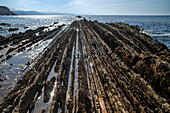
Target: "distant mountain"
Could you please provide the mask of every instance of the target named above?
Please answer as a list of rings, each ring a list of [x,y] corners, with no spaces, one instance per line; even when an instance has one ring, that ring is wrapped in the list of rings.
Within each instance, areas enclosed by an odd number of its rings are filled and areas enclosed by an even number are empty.
[[[18,10],[14,10],[13,12],[18,15],[74,15],[70,13],[65,13],[51,12],[45,12],[31,11],[26,11]]]
[[[17,15],[11,11],[10,10],[10,9],[5,6],[0,6],[0,15]]]

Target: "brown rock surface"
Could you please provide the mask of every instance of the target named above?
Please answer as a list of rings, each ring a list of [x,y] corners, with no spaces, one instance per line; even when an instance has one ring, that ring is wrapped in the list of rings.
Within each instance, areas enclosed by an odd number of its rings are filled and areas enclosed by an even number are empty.
[[[109,113],[116,112],[132,112],[143,113],[147,112],[151,113],[156,112],[170,112],[170,108],[169,104],[170,100],[169,96],[170,94],[170,51],[165,45],[153,39],[147,35],[140,33],[141,29],[137,26],[129,26],[128,24],[118,23],[102,23],[84,20],[74,21],[69,28],[63,31],[58,35],[44,52],[42,56],[37,59],[35,64],[18,82],[14,89],[11,90],[8,95],[4,98],[3,102],[0,106],[0,112],[25,112],[30,111],[35,112],[33,106],[37,107],[36,104],[42,105],[41,112],[49,112],[53,113],[58,112],[65,112],[69,113],[74,112],[88,112],[86,113],[97,112]],[[55,77],[48,81],[48,77],[52,73]],[[13,50],[12,48],[9,51],[10,54]],[[28,31],[29,34],[35,31]],[[51,92],[54,92],[51,98]],[[41,101],[42,97],[45,101]],[[44,107],[44,102],[45,102],[46,107]],[[8,44],[5,41],[4,44]]]

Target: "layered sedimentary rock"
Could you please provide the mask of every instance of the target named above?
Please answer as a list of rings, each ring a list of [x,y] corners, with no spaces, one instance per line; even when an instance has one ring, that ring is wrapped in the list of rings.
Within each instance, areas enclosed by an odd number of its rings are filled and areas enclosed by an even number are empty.
[[[170,95],[170,51],[164,44],[152,39],[152,38],[145,34],[141,33],[140,28],[136,26],[131,26],[121,23],[107,23],[105,24],[94,21],[81,20],[79,21],[75,21],[67,28],[54,38],[54,39],[43,54],[37,59],[33,68],[27,71],[27,72],[18,82],[14,89],[10,91],[8,95],[4,98],[3,102],[0,106],[0,112],[11,112],[15,113],[22,112],[49,112],[53,113],[58,112],[88,112],[86,113],[95,112],[104,112],[102,113],[121,112],[170,112],[170,107],[169,105],[170,99],[168,95]],[[42,109],[37,107],[42,105]]]
[[[60,25],[56,28],[50,31],[44,31],[49,28],[47,27],[40,27],[34,30],[27,30],[26,32],[22,33],[21,32],[18,34],[12,34],[11,36],[7,37],[0,36],[0,50],[7,48],[7,52],[4,54],[3,52],[0,56],[0,58],[3,57],[7,59],[7,60],[11,58],[13,56],[26,50],[27,48],[28,50],[28,51],[35,48],[31,47],[33,46],[36,47],[42,43],[44,41],[54,38],[55,35],[60,31],[63,26],[65,26],[64,24],[62,25]],[[29,62],[28,65],[30,65]],[[2,62],[1,60],[0,63]]]

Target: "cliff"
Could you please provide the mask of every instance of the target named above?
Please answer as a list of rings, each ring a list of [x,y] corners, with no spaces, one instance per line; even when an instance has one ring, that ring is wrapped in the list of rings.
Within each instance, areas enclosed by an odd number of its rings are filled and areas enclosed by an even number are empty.
[[[11,11],[10,10],[10,9],[5,6],[0,6],[0,15],[17,15]]]

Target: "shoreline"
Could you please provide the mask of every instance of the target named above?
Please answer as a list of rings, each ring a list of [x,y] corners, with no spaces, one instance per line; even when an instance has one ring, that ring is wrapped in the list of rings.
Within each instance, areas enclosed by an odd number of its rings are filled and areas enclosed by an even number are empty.
[[[109,22],[107,23],[113,22],[111,23],[120,22],[125,23],[131,25],[137,25],[141,28],[146,30],[144,31],[147,32],[153,39],[157,39],[157,40],[162,42],[168,46],[169,49],[170,47],[170,42],[168,38],[170,38],[169,31],[169,26],[170,24],[168,20],[169,20],[169,17],[159,16],[160,17],[150,16],[145,17],[143,16],[134,16],[136,17],[120,16],[115,15],[113,16],[102,16],[101,14],[101,18],[99,15],[93,15],[89,16],[84,16],[86,19],[94,21],[94,20],[98,20],[100,22],[104,23]],[[26,15],[31,18],[32,18],[31,20],[26,17],[24,17],[29,23],[27,26],[23,20],[23,24],[13,22],[14,21],[9,22],[10,23],[16,23],[11,26],[13,28],[19,28],[19,30],[14,32],[10,32],[10,34],[13,33],[17,32],[19,33],[20,31],[23,32],[29,29],[30,29],[34,28],[35,20],[36,21],[38,22],[38,26],[36,27],[35,28],[45,26],[43,25],[47,25],[47,26],[57,20],[58,22],[62,22],[70,21],[69,24],[75,20],[75,15],[74,18],[71,16],[66,16],[63,18],[58,20],[58,19],[59,18],[63,16],[59,15],[56,15],[57,17],[55,18],[56,20],[54,20],[52,17],[50,21],[47,17],[46,19],[47,16],[45,16],[46,20],[47,18],[49,22],[46,23],[48,24],[43,24],[42,22],[38,21],[40,19],[42,19],[43,22],[44,20],[43,14],[42,17],[40,17],[37,15],[35,15],[36,18],[39,17],[38,19],[33,19],[34,16]],[[5,31],[0,31],[1,32],[0,34],[3,35],[8,35],[8,27],[7,27]],[[20,17],[16,17],[16,19],[18,19],[22,21],[23,19]],[[3,24],[4,23],[8,23],[8,21],[6,21],[2,19]],[[10,19],[12,17],[6,17],[8,20],[8,18]],[[1,27],[3,27],[2,25],[0,28],[0,30],[2,30]],[[65,21],[64,18],[68,20]],[[21,27],[16,27],[19,25]],[[30,23],[30,21],[32,22],[34,23]],[[54,15],[51,16],[55,17]],[[71,22],[70,20],[71,18]],[[4,33],[5,32],[7,33]]]
[[[63,25],[65,24],[61,25],[56,22],[54,22],[53,26],[59,26],[52,30],[48,30],[48,27],[40,27],[34,30],[27,30],[26,32],[17,34],[14,34],[8,37],[1,37],[0,44],[1,42],[0,49],[0,70],[1,68],[0,74],[1,84],[0,82],[1,87],[0,91],[1,93],[1,97],[0,101],[6,94],[7,96],[7,92],[11,90],[15,86],[18,79],[24,75],[25,71],[29,69],[35,62],[35,61],[43,52],[48,46],[51,42],[56,34],[61,31],[62,31],[63,28],[67,26]]]
[[[169,78],[168,77],[170,69],[170,51],[164,44],[152,39],[148,34],[143,34],[138,26],[131,26],[127,24],[119,23],[100,23],[96,21],[78,20],[80,21],[73,21],[71,25],[64,29],[59,29],[64,26],[64,25],[57,29],[55,29],[47,34],[43,33],[39,36],[36,36],[36,30],[40,29],[40,33],[44,28],[37,28],[35,31],[31,30],[19,35],[27,37],[28,42],[24,44],[32,46],[32,39],[34,35],[37,42],[44,40],[50,35],[51,43],[47,47],[47,49],[34,61],[27,64],[29,65],[34,64],[20,79],[17,83],[14,89],[11,90],[0,105],[0,112],[4,111],[15,112],[30,112],[35,109],[33,105],[42,105],[41,110],[48,112],[63,111],[61,112],[71,111],[80,112],[84,111],[88,112],[107,111],[131,111],[143,112],[147,111],[154,112],[169,112],[170,108],[169,104],[170,100],[168,96],[170,92],[167,87]],[[11,41],[17,48],[10,48],[6,55],[6,59],[10,58],[9,54],[16,51],[23,52],[28,47],[16,45],[22,41],[20,39],[14,43],[13,37]],[[44,106],[44,101],[38,100],[45,98],[45,102],[52,101],[48,102],[50,106]],[[52,70],[54,74],[51,78],[47,78]],[[4,42],[3,46],[7,45],[9,42],[1,41]],[[68,86],[68,78],[71,79]],[[28,34],[33,32],[33,36],[31,33],[29,38]],[[50,95],[53,90],[54,95]],[[39,37],[40,40],[36,38]]]

